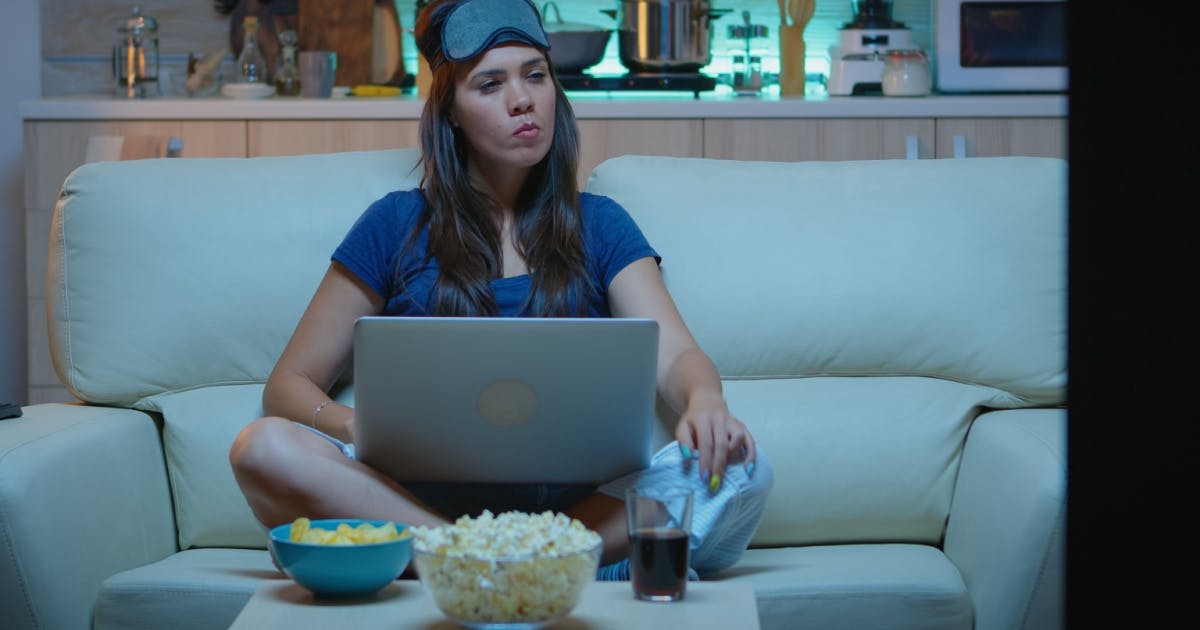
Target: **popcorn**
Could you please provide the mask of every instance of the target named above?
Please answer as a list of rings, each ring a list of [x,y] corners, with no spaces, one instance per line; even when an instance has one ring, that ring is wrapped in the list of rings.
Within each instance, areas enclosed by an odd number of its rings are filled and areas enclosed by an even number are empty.
[[[452,525],[433,527],[413,526],[414,542],[417,548],[434,553],[459,557],[469,556],[495,559],[531,555],[541,557],[575,554],[587,550],[601,542],[600,536],[587,528],[579,521],[563,514],[548,511],[534,515],[513,511],[496,516],[489,510],[484,510],[478,518],[463,515]]]
[[[578,601],[584,587],[593,580],[599,559],[601,537],[577,520],[560,513],[527,514],[513,511],[496,515],[486,509],[478,518],[463,516],[451,525],[412,528],[418,575],[433,594],[439,607],[452,618],[475,622],[533,622],[557,618],[568,613]]]

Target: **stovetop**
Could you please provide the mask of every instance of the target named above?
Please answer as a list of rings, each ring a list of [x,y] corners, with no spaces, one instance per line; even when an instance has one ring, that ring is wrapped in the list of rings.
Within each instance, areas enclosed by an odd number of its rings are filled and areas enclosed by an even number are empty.
[[[586,73],[557,75],[559,80],[565,90],[588,91],[691,91],[697,99],[700,92],[715,90],[716,79],[700,73],[629,73],[621,75],[594,75]]]

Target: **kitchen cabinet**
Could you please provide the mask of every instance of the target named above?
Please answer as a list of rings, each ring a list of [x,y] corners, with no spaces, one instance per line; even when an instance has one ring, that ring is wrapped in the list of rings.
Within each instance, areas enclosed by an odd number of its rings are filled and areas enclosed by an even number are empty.
[[[318,121],[296,120],[274,120],[270,121],[249,121],[248,126],[248,156],[288,155],[414,147],[419,145],[417,120]],[[611,157],[627,154],[646,154],[697,157],[703,155],[703,123],[698,120],[579,120],[580,152],[579,185],[583,186],[592,169],[601,162]]]
[[[581,152],[578,174],[581,189],[591,172],[598,164],[612,157],[629,154],[662,155],[677,157],[702,157],[704,144],[703,122],[699,120],[640,120],[618,119],[614,120],[578,120]]]
[[[252,157],[367,150],[378,150],[419,146],[418,121],[414,120],[269,120],[248,122],[248,155]]]
[[[855,119],[722,119],[705,121],[705,157],[742,160],[798,161],[825,160],[829,161],[916,158],[931,158],[934,154],[935,125],[933,119],[911,118]]]
[[[239,121],[178,120],[174,121],[44,121],[26,122],[23,127],[24,150],[24,200],[26,244],[28,391],[29,403],[68,401],[73,399],[59,381],[51,363],[46,325],[46,276],[50,225],[60,189],[67,175],[85,162],[89,145],[105,139],[120,138],[119,142],[108,144],[115,151],[119,145],[119,159],[140,159],[166,156],[171,137],[181,141],[182,155],[194,157],[244,157],[246,153],[245,124]]]
[[[1032,117],[1028,118],[943,118],[937,120],[936,138],[937,158],[969,157],[1026,156],[1067,158],[1067,122],[1065,118],[1051,117]]]
[[[182,154],[191,157],[244,157],[246,153],[245,124],[239,121],[176,120],[172,121],[49,121],[27,122],[23,128],[25,159],[25,208],[52,211],[60,188],[67,175],[84,162],[89,142],[93,138],[120,137],[120,159],[139,159],[166,156],[168,143],[172,137],[182,140]]]
[[[910,118],[792,119],[714,119],[705,121],[704,156],[724,159],[795,161],[814,160],[911,159],[1014,156],[1067,157],[1066,119],[1059,117],[1036,118]]]

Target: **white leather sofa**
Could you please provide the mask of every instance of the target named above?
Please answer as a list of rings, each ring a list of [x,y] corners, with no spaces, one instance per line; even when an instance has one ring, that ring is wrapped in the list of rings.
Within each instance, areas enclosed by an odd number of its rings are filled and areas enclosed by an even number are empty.
[[[750,425],[775,465],[776,485],[751,550],[719,579],[751,583],[763,628],[1058,628],[1064,623],[1066,166],[1062,160],[1031,158],[850,162],[766,163],[628,156],[607,161],[594,171],[587,189],[614,197],[632,213],[662,256],[665,278],[692,330],[719,366],[733,410]],[[264,550],[265,537],[238,492],[226,459],[235,432],[260,413],[261,386],[346,229],[372,199],[417,182],[413,149],[253,159],[165,159],[84,165],[65,181],[51,231],[48,322],[55,365],[62,380],[84,404],[36,404],[0,426],[0,626],[7,628],[226,628],[262,579],[279,578]]]

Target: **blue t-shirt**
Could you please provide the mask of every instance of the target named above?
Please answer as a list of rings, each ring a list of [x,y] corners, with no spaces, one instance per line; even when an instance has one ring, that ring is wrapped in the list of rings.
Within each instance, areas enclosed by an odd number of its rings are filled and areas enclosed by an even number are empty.
[[[433,303],[433,292],[438,276],[437,260],[426,260],[428,228],[423,228],[407,252],[405,246],[411,230],[426,207],[425,198],[419,189],[391,192],[369,206],[352,227],[332,256],[385,299],[384,315],[413,316],[430,315]],[[626,210],[610,198],[586,193],[580,193],[585,266],[594,292],[583,312],[592,317],[611,316],[607,300],[607,288],[615,275],[635,260],[646,257],[660,259]],[[511,317],[527,315],[521,312],[528,299],[532,285],[528,274],[490,281],[499,316]],[[405,282],[397,282],[397,268]]]

